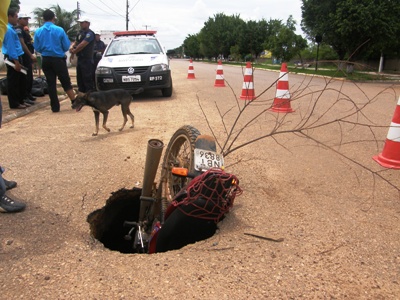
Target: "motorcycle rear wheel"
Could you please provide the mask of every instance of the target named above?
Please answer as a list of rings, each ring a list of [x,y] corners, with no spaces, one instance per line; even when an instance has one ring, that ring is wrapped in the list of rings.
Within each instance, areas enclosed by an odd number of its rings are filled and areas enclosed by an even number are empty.
[[[178,192],[190,181],[190,178],[181,178],[172,175],[171,170],[174,167],[182,167],[187,168],[192,173],[194,169],[194,151],[196,138],[201,134],[194,126],[186,125],[177,130],[172,137],[166,149],[162,166],[163,188],[163,193],[168,203],[170,203]]]

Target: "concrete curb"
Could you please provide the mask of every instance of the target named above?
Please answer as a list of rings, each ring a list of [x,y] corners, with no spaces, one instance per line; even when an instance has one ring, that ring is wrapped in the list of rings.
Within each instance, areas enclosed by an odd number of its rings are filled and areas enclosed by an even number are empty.
[[[350,80],[346,78],[340,77],[334,77],[323,75],[304,73],[300,72],[294,73],[289,71],[288,74],[293,75],[310,76],[318,78],[329,78],[333,80],[342,81],[346,81],[360,83],[376,83],[391,84],[396,85],[400,84],[400,75],[398,76],[390,75],[386,76],[390,79],[386,80],[364,80],[356,81]],[[254,67],[254,70],[273,72],[279,73],[280,71],[281,70],[268,69],[266,68]],[[233,65],[227,64],[224,66],[236,67],[243,68],[243,66],[241,65]],[[213,64],[215,63],[211,63],[209,64]],[[208,63],[210,62],[205,62]]]
[[[42,108],[50,106],[50,101],[48,98],[48,101],[37,103],[25,109],[17,110],[12,113],[2,117],[2,124],[7,123],[18,118],[38,110]],[[59,96],[59,99],[60,103],[68,99],[67,95],[61,95],[63,96]]]

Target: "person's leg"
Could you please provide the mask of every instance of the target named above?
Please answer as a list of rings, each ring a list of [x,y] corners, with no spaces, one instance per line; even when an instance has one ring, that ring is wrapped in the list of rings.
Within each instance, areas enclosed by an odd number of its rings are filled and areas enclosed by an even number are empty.
[[[21,202],[11,198],[5,194],[6,190],[7,189],[6,184],[1,174],[0,175],[0,212],[4,212],[8,213],[17,212],[24,210],[26,206],[25,204]]]
[[[10,108],[19,108],[17,107],[21,104],[20,102],[24,100],[21,97],[21,91],[20,91],[18,86],[20,81],[20,75],[21,73],[14,70],[11,66],[7,65],[7,90],[9,105]]]
[[[31,100],[32,100],[36,99],[32,96],[31,91],[32,93],[33,79],[33,71],[32,62],[30,62],[27,67],[27,98]]]
[[[79,57],[77,60],[76,71],[76,81],[77,79],[78,92],[84,93],[84,87],[82,82],[81,69],[81,65]]]
[[[74,102],[76,97],[75,93],[73,89],[70,89],[65,91],[66,92],[68,96],[71,101],[72,104]]]
[[[16,72],[16,74],[18,77],[14,83],[13,82],[13,87],[18,93],[19,104],[22,105],[27,104],[23,101],[25,100],[25,95],[27,80],[26,75],[20,72]],[[19,57],[19,62],[23,67],[23,61],[22,57]]]
[[[96,90],[97,90],[96,85],[95,75],[95,71],[100,60],[101,59],[98,59],[94,58],[93,61],[93,70],[92,74],[93,78],[93,85]]]
[[[26,79],[26,93],[24,94],[24,98],[30,100],[29,98],[31,95],[32,86],[33,80],[32,61],[29,55],[24,54],[22,57],[23,64],[26,69],[27,69],[27,73],[25,77]]]
[[[60,63],[57,64],[56,70],[58,78],[61,84],[63,89],[67,94],[72,103],[73,102],[75,98],[75,94],[72,85],[68,70],[68,68],[64,60],[60,60]]]
[[[47,57],[43,57],[42,65],[42,69],[45,75],[48,86],[48,91],[50,99],[51,109],[53,112],[57,112],[60,110],[60,106],[57,93],[56,80],[57,76],[55,70],[53,69],[54,63],[54,59],[52,58]]]
[[[1,170],[0,173],[0,197],[4,195],[5,195],[6,190],[6,186],[3,178],[1,174]]]
[[[93,72],[94,68],[92,59],[83,59],[81,64],[82,80],[83,84],[85,93],[90,92],[95,90],[94,87],[94,82],[93,80],[94,76]]]
[[[5,190],[9,190],[15,188],[17,185],[18,184],[14,181],[9,181],[3,178],[0,180],[2,180],[5,186]],[[4,172],[4,168],[0,166],[0,177],[3,172]],[[0,187],[3,189],[4,189],[4,187]]]
[[[20,72],[19,80],[20,81],[15,84],[18,88],[21,101],[20,99],[20,104],[26,104],[25,101],[26,99],[28,103],[30,100],[27,99],[26,91],[27,87],[27,76],[21,73]],[[33,102],[30,103],[33,104]]]

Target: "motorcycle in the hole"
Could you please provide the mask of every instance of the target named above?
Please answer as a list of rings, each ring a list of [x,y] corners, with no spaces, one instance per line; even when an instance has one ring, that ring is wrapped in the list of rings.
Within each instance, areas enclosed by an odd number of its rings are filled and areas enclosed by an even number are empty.
[[[161,167],[161,175],[158,187],[154,182],[164,145],[162,141],[154,139],[148,141],[143,184],[140,200],[139,216],[137,221],[125,221],[123,226],[128,229],[124,239],[132,241],[133,252],[142,253],[150,253],[163,252],[180,248],[191,243],[209,238],[217,231],[217,223],[222,220],[233,204],[235,197],[242,192],[239,186],[239,181],[237,177],[224,171],[224,160],[222,155],[217,153],[215,138],[208,135],[203,135],[194,127],[187,125],[178,129],[172,137],[166,149]]]

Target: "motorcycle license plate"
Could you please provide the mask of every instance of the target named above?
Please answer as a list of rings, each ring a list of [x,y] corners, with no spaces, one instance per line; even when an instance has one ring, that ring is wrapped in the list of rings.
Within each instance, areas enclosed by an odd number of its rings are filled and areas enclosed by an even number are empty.
[[[218,154],[218,153],[212,151],[195,148],[194,152],[194,156],[195,170],[200,171],[205,171],[211,168],[222,168],[224,163],[222,154]]]

